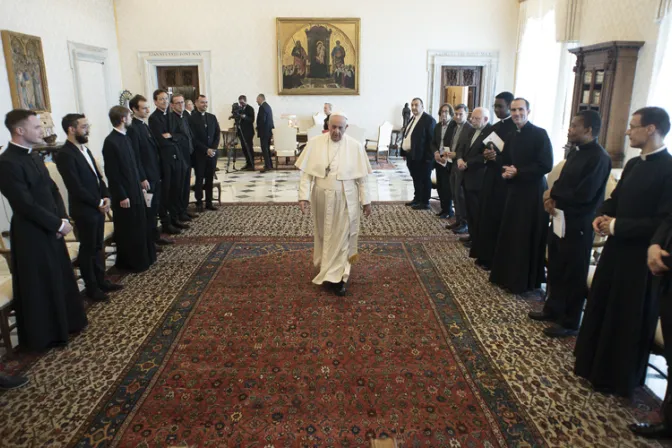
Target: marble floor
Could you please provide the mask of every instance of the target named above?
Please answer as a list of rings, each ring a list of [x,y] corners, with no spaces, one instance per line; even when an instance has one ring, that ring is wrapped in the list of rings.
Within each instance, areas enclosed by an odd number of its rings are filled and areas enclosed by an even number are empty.
[[[221,158],[217,166],[221,169],[216,174],[222,185],[222,195],[221,202],[293,202],[298,201],[298,189],[299,171],[294,169],[281,169],[262,174],[260,172],[236,171],[226,173],[227,162],[225,158]],[[372,201],[407,201],[413,198],[413,184],[405,163],[401,158],[390,158],[396,169],[375,170],[369,177],[368,189]],[[241,168],[243,164],[239,160],[236,164],[236,168]]]

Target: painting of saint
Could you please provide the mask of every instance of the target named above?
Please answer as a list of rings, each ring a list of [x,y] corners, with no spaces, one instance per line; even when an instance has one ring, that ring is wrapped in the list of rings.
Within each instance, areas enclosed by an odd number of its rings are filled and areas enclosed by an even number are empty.
[[[35,36],[26,35],[9,31],[2,31],[2,39],[12,99],[13,107],[27,109],[39,112],[51,111],[41,39]]]
[[[326,50],[324,44],[321,40],[316,43],[315,54],[314,59],[311,64],[311,69],[310,71],[311,77],[318,78],[326,78],[328,75],[328,70],[326,58]]]
[[[307,55],[305,51],[302,46],[301,41],[297,41],[291,54],[294,58],[294,71],[295,75],[301,77],[305,76],[306,72],[306,63]]]
[[[346,53],[344,49],[341,45],[341,42],[337,40],[336,44],[331,53],[333,63],[335,68],[342,68],[345,64],[345,59]]]

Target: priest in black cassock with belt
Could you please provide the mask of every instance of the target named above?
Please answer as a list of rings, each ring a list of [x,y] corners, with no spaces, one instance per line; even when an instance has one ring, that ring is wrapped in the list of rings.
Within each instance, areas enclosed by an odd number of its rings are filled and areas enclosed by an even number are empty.
[[[11,141],[6,149],[0,156],[0,192],[8,199],[13,211],[10,230],[11,262],[14,302],[19,342],[22,349],[30,351],[42,351],[51,347],[67,345],[69,335],[83,330],[88,323],[70,259],[63,237],[72,231],[61,195],[39,155],[32,151],[32,146],[43,143],[41,122],[35,112],[24,110],[13,110],[6,115],[5,124],[11,135]]]
[[[493,260],[490,281],[515,294],[522,294],[539,288],[544,280],[544,260],[548,222],[548,215],[543,207],[543,194],[547,187],[545,176],[553,168],[553,154],[550,140],[545,130],[534,125],[528,121],[529,105],[527,99],[517,98],[511,104],[512,119],[518,128],[505,143],[503,154],[503,177],[507,182],[507,193],[503,218],[500,228],[497,245]]]
[[[502,175],[502,152],[503,148],[498,148],[491,143],[483,152],[483,156],[486,161],[481,192],[479,199],[479,218],[478,239],[472,243],[470,257],[475,258],[477,265],[486,270],[490,270],[495,251],[506,198],[506,182]],[[510,107],[515,95],[509,92],[501,92],[495,98],[494,108],[495,114],[500,121],[493,125],[492,132],[496,133],[503,142],[507,141],[511,133],[515,132],[517,128],[510,115]]]
[[[217,119],[214,115],[207,112],[208,102],[206,95],[199,95],[196,101],[196,109],[189,118],[193,140],[194,152],[192,157],[195,175],[195,185],[194,189],[197,212],[203,212],[203,191],[205,187],[205,208],[213,211],[217,209],[213,203],[213,184],[217,162],[217,151],[220,141],[221,131]]]
[[[114,237],[117,249],[116,261],[115,266],[120,269],[132,272],[141,272],[147,270],[156,259],[156,250],[150,227],[147,222],[145,197],[131,141],[126,134],[128,128],[132,123],[130,110],[121,106],[115,106],[110,109],[109,118],[114,129],[104,141],[103,154],[105,165],[105,172],[108,179],[111,196],[111,207],[113,211],[114,229]]]
[[[620,180],[609,199],[605,201],[593,223],[594,230],[604,235],[609,235],[596,270],[575,349],[575,373],[589,380],[596,390],[628,397],[632,395],[635,388],[644,382],[647,364],[658,318],[658,299],[647,264],[647,251],[656,230],[667,215],[672,204],[672,158],[663,142],[670,129],[669,115],[661,108],[646,107],[633,113],[627,133],[632,148],[641,148],[641,155],[627,162]]]
[[[181,151],[181,159],[183,162],[183,173],[180,203],[180,210],[179,221],[190,221],[198,215],[189,211],[188,208],[191,192],[191,172],[193,165],[192,155],[194,151],[193,140],[188,119],[189,115],[185,111],[185,97],[181,94],[175,94],[171,99],[171,104],[172,116],[170,134],[172,134],[172,138],[177,144]]]
[[[597,141],[601,126],[601,118],[596,111],[581,111],[572,119],[568,133],[568,141],[575,146],[569,153],[559,177],[551,189],[544,194],[544,205],[547,212],[558,219],[562,211],[565,224],[564,236],[557,236],[552,225],[549,229],[548,240],[548,288],[549,294],[542,312],[533,311],[528,314],[531,319],[555,323],[543,330],[546,335],[552,337],[564,337],[577,335],[583,308],[588,291],[586,282],[594,236],[592,224],[597,208],[603,203],[606,185],[611,169],[611,158]]]

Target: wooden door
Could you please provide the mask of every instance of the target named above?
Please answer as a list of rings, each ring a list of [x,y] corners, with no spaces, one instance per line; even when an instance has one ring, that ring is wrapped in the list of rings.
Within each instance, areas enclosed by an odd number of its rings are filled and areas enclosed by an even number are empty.
[[[468,88],[468,97],[465,102],[469,109],[470,113],[475,108],[481,106],[481,95],[482,67],[478,66],[444,66],[442,69],[442,86],[444,94],[443,102],[453,104],[453,98],[448,98],[447,87],[457,86],[465,88]]]
[[[160,88],[168,91],[172,89],[173,94],[179,93],[185,96],[185,100],[190,99],[195,102],[200,93],[199,86],[199,75],[197,66],[163,66],[157,68],[157,75]]]

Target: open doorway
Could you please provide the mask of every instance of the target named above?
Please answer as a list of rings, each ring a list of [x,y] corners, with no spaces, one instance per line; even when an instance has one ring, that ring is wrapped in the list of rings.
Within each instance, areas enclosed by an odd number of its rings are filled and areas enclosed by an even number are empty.
[[[195,102],[200,94],[199,77],[198,66],[161,66],[157,67],[157,76],[159,87],[167,91],[172,94],[183,94],[186,100],[190,99]]]
[[[441,101],[455,106],[458,104],[466,104],[469,108],[470,112],[482,105],[482,90],[483,66],[441,66]]]

